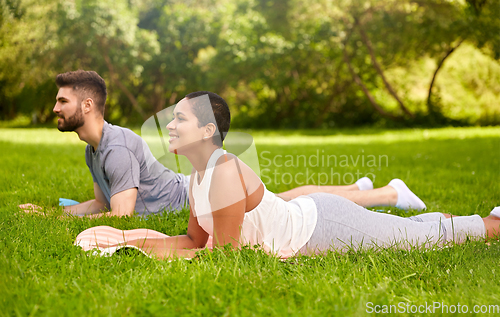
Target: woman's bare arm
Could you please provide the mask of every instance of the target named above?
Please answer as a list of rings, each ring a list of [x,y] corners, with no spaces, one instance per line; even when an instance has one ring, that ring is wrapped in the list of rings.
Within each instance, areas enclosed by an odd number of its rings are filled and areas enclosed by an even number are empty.
[[[247,198],[246,191],[239,173],[240,170],[237,164],[237,158],[226,160],[221,158],[218,165],[215,168],[212,179],[209,195],[213,218],[214,230],[213,238],[214,246],[222,246],[227,244],[231,244],[233,248],[239,247],[239,241],[246,208]]]

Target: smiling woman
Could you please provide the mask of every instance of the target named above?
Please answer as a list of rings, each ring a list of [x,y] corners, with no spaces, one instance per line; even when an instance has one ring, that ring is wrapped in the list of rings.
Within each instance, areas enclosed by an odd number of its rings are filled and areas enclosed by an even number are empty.
[[[212,134],[211,138],[214,145],[221,147],[229,128],[231,119],[229,110],[224,111],[227,106],[224,100],[219,96],[214,94],[210,96],[204,91],[191,93],[186,96],[186,100],[190,100],[190,103],[180,103],[175,107],[173,120],[167,126],[171,139],[169,140],[170,146],[169,151],[174,153],[178,149],[179,145],[173,145],[172,142],[179,138],[179,134],[185,134],[183,142],[185,147],[188,144],[196,144],[199,139],[195,131],[203,134],[204,129],[215,129],[208,132]],[[194,138],[190,141],[185,138],[189,135]],[[204,134],[201,139],[207,139],[210,137]],[[209,110],[206,106],[210,104],[212,105]]]
[[[477,215],[451,218],[447,214],[431,213],[405,218],[370,211],[342,197],[322,192],[329,191],[327,186],[307,187],[308,195],[289,199],[279,197],[268,191],[257,175],[245,164],[235,156],[224,151],[221,143],[229,127],[230,114],[226,102],[219,96],[210,92],[199,92],[189,95],[178,103],[174,111],[174,118],[168,125],[170,141],[169,151],[186,156],[193,166],[189,188],[190,216],[186,235],[156,238],[125,239],[117,244],[95,242],[101,248],[114,248],[128,244],[160,258],[193,257],[198,249],[206,245],[209,235],[213,237],[213,246],[231,245],[234,249],[246,244],[259,245],[266,251],[284,258],[298,254],[311,254],[334,250],[342,251],[353,248],[393,247],[407,249],[416,246],[430,247],[452,242],[463,243],[467,238],[480,239],[495,237],[500,231],[500,219],[493,215],[483,219]],[[385,190],[393,192],[397,201],[403,198],[418,199],[401,180],[393,180]],[[103,241],[96,232],[96,241]],[[227,122],[227,127],[217,125]]]
[[[184,155],[184,153],[188,152],[191,147],[198,145],[198,141],[207,138],[204,134],[205,127],[199,126],[198,121],[193,113],[185,103],[180,102],[175,108],[173,120],[166,126],[169,131],[169,151],[178,154]]]

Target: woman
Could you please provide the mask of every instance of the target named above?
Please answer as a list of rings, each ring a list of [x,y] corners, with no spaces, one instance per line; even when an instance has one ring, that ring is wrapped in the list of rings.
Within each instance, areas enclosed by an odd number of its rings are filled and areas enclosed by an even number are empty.
[[[493,214],[483,220],[478,216],[452,217],[439,213],[430,213],[407,218],[372,212],[342,197],[326,193],[313,193],[287,201],[268,191],[257,175],[234,155],[226,153],[222,148],[222,143],[230,124],[230,114],[226,102],[219,96],[210,92],[195,92],[188,95],[175,106],[173,119],[167,126],[170,138],[169,151],[186,156],[193,166],[189,190],[190,216],[186,235],[169,237],[152,230],[141,229],[124,232],[108,227],[90,228],[77,237],[77,244],[82,245],[82,236],[91,236],[93,240],[85,248],[97,246],[111,250],[124,245],[138,248],[147,253],[162,258],[193,257],[198,249],[205,246],[209,237],[213,235],[213,246],[221,246],[229,244],[235,249],[244,244],[260,245],[268,252],[284,258],[298,253],[307,254],[323,252],[329,249],[341,250],[373,246],[407,248],[418,245],[428,247],[449,242],[461,243],[468,237],[479,239],[496,236],[500,231],[500,218]]]

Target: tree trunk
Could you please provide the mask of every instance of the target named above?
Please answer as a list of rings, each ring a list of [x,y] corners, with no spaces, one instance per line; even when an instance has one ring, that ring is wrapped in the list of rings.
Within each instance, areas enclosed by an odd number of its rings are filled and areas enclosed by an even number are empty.
[[[155,110],[154,108],[155,113],[157,113],[161,111],[165,107],[166,99],[164,95],[163,83],[161,82],[160,82],[155,85],[154,94],[155,92],[155,101],[156,99],[155,106]]]
[[[327,101],[324,105],[320,111],[321,113],[325,114],[325,116],[318,116],[317,120],[315,122],[315,126],[317,127],[321,126],[324,122],[326,114],[332,111],[334,101],[345,89],[347,85],[346,82],[342,81],[342,84],[338,84],[341,82],[340,76],[341,72],[339,71],[341,67],[342,63],[340,59],[336,68],[337,69],[335,77],[334,85],[331,90],[331,94]]]
[[[131,103],[133,107],[142,117],[143,119],[147,118],[143,110],[139,105],[136,98],[134,96],[123,83],[119,80],[118,76],[115,72],[113,65],[107,53],[103,52],[102,56],[105,61],[109,71],[111,79],[119,88],[124,93]]]
[[[427,103],[428,111],[430,112],[434,112],[431,98],[432,96],[432,90],[438,73],[444,64],[445,60],[461,45],[464,40],[463,38],[456,46],[451,48],[441,60],[438,64],[438,65],[433,75],[429,88],[428,93]]]
[[[354,70],[352,66],[346,50],[346,46],[344,45],[343,53],[344,57],[344,60],[346,63],[352,76],[357,84],[360,86],[366,96],[369,100],[372,105],[376,110],[378,112],[382,115],[386,117],[388,117],[394,120],[399,118],[383,110],[377,103],[374,98],[370,93],[366,86],[364,84],[359,76]]]
[[[387,117],[393,120],[401,119],[387,112],[379,105],[377,103],[359,76],[354,70],[347,52],[347,44],[349,40],[352,35],[355,25],[358,24],[359,17],[354,17],[355,22],[353,26],[349,30],[346,37],[343,41],[343,58],[348,67],[351,74],[355,82],[359,85],[363,92],[377,112],[378,112],[383,116]],[[345,25],[349,25],[348,19],[343,18]]]
[[[174,91],[173,90],[169,99],[169,106],[173,105],[174,104],[177,97],[177,92]]]
[[[359,22],[357,25],[363,42],[367,48],[373,64],[377,72],[381,77],[383,81],[385,86],[390,94],[394,97],[399,104],[404,113],[413,118],[414,118],[414,114],[409,111],[397,94],[386,78],[382,69],[377,61],[372,45],[366,33]]]

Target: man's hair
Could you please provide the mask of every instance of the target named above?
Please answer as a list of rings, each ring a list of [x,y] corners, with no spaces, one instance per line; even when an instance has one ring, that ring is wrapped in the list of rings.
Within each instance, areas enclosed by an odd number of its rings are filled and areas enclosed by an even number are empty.
[[[224,99],[215,93],[207,91],[199,91],[190,93],[185,97],[188,99],[192,99],[204,95],[208,95],[211,105],[211,109],[202,103],[192,103],[192,110],[199,121],[199,127],[205,126],[209,123],[215,124],[219,132],[220,138],[215,137],[213,139],[214,144],[222,147],[222,143],[226,135],[229,130],[231,118],[229,107]],[[214,118],[216,122],[213,122]]]
[[[104,116],[105,105],[107,94],[105,81],[94,71],[88,71],[78,70],[69,72],[58,74],[56,78],[56,84],[58,88],[67,87],[72,87],[75,93],[80,99],[80,101],[87,98],[92,98],[98,111]]]

